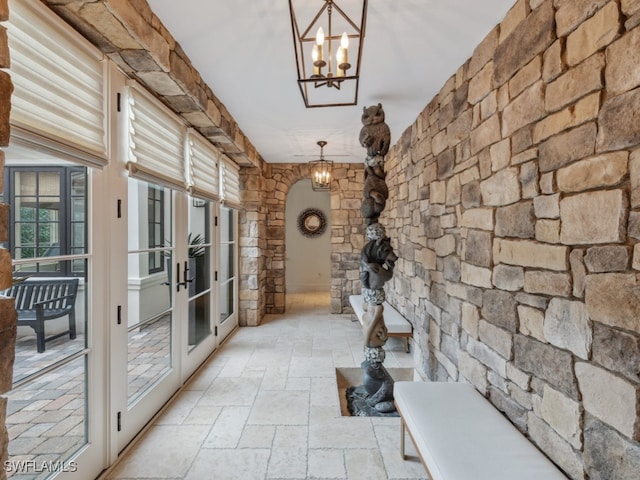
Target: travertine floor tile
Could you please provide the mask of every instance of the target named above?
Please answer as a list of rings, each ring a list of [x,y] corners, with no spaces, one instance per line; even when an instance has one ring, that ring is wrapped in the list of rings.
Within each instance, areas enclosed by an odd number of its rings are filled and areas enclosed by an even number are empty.
[[[336,449],[309,449],[308,454],[308,477],[313,479],[317,478],[346,479],[346,471],[344,461],[344,455],[342,450]]]
[[[199,426],[154,426],[149,429],[140,441],[136,443],[123,460],[118,464],[116,468],[107,478],[111,479],[134,478],[156,478],[160,479],[181,478],[185,477],[204,440],[210,427],[198,425]]]
[[[357,449],[345,451],[345,462],[347,469],[348,479],[353,480],[367,479],[368,480],[385,480],[388,478],[382,457],[377,449],[372,449],[366,450]]]
[[[235,448],[238,443],[250,411],[250,407],[240,407],[230,406],[228,407],[223,407],[203,445],[206,448]]]
[[[307,425],[309,413],[309,392],[303,391],[260,391],[254,403],[248,422],[250,424],[287,425]]]
[[[219,480],[262,479],[266,477],[267,466],[270,453],[270,449],[202,449],[194,460],[191,468],[185,477],[185,480],[199,480],[212,479]]]
[[[352,322],[349,315],[330,315],[328,294],[289,294],[287,313],[283,315],[268,315],[260,327],[239,328],[203,367],[157,419],[149,432],[138,441],[107,476],[109,480],[143,479],[147,480],[256,479],[426,479],[426,472],[416,457],[404,462],[400,457],[400,423],[398,418],[341,417],[335,368],[358,368],[363,359],[362,331],[358,322]],[[402,342],[390,342],[385,364],[388,368],[399,367],[413,368],[413,356],[404,352]],[[408,455],[416,455],[408,437],[406,445]]]

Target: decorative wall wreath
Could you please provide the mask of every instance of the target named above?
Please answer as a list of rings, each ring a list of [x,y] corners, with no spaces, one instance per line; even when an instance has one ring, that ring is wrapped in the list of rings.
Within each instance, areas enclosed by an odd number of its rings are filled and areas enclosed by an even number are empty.
[[[314,208],[307,208],[300,213],[297,220],[298,228],[302,235],[311,238],[322,235],[326,229],[327,223],[325,215],[321,210]]]

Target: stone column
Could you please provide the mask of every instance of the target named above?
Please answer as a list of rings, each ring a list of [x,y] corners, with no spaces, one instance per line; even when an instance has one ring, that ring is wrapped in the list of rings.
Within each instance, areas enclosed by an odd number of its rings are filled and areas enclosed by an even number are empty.
[[[16,321],[17,315],[14,306],[14,300],[11,298],[0,298],[0,466],[0,479],[6,478],[6,474],[3,467],[8,458],[8,435],[6,427],[6,418],[7,398],[3,394],[10,390],[12,386],[12,380],[13,366],[15,355],[15,343],[17,331]]]
[[[7,476],[3,466],[8,457],[8,435],[6,427],[7,398],[3,395],[11,389],[12,385],[13,364],[15,356],[15,343],[17,331],[16,322],[17,318],[13,299],[5,298],[0,298],[0,466],[0,480],[4,480]],[[0,70],[0,146],[8,146],[10,130],[9,126],[10,102],[13,89],[11,79],[7,72]],[[12,281],[12,272],[11,259],[8,251],[0,248],[0,289],[8,288]],[[0,24],[0,68],[9,68],[10,64],[7,33],[5,27]],[[0,203],[0,242],[6,242],[8,238],[7,230],[8,224],[8,206]],[[8,21],[8,0],[0,0],[0,22]],[[4,152],[0,150],[0,190],[3,190],[2,182],[4,166]]]

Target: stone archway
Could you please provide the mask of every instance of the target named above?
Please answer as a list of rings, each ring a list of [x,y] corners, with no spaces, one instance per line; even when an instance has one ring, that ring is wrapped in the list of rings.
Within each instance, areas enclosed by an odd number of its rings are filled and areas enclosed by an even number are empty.
[[[364,228],[360,212],[360,208],[364,174],[362,164],[335,164],[331,189],[331,313],[342,313],[348,305],[348,295],[354,291],[354,281],[359,281],[359,259],[362,246]],[[266,233],[266,244],[263,252],[266,274],[265,297],[265,313],[283,313],[285,309],[285,208],[287,195],[292,185],[302,179],[310,178],[309,164],[271,164],[265,177]]]

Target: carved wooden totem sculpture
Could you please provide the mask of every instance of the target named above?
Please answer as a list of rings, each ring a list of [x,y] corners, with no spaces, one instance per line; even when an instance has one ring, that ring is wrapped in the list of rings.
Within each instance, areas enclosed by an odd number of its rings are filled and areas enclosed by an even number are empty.
[[[389,193],[385,178],[384,161],[390,145],[390,130],[385,122],[384,111],[381,104],[365,108],[362,117],[363,126],[359,137],[361,145],[368,150],[365,162],[365,179],[361,211],[366,225],[367,242],[361,251],[361,279],[365,310],[363,324],[365,359],[361,366],[364,372],[362,386],[356,387],[349,392],[352,414],[364,416],[379,416],[396,415],[393,396],[393,380],[383,365],[385,354],[384,346],[387,339],[387,331],[384,321],[384,308],[383,303],[385,299],[384,284],[391,279],[397,258],[391,245],[390,238],[386,236],[385,227],[378,222],[380,214],[384,210]]]

